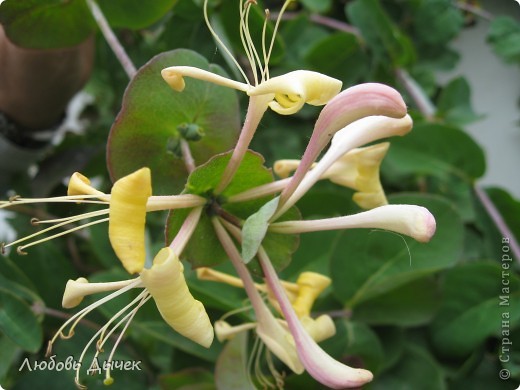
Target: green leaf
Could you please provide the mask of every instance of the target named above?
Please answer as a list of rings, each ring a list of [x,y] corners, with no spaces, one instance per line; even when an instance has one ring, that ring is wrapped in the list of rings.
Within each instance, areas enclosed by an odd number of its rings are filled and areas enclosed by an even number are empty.
[[[404,327],[410,327],[428,324],[430,322],[439,306],[439,293],[436,281],[432,277],[415,280],[411,282],[377,297],[364,302],[355,307],[353,314],[354,320],[372,325],[394,325]]]
[[[347,339],[345,353],[349,355],[359,356],[363,361],[363,366],[371,371],[378,373],[384,359],[383,347],[376,333],[366,325],[355,321],[344,321],[347,332]]]
[[[218,184],[231,156],[231,152],[215,156],[206,163],[194,170],[188,179],[185,192],[196,194],[207,197],[209,202],[206,211],[204,211],[191,239],[183,253],[183,257],[191,263],[193,267],[213,266],[226,260],[227,256],[214,232],[211,218],[215,212],[212,205],[215,201],[227,212],[241,219],[246,219],[263,206],[270,197],[266,197],[245,202],[230,203],[226,200],[231,196],[260,185],[266,184],[273,181],[272,172],[264,166],[264,159],[257,153],[248,150],[232,181],[218,198],[213,198],[213,193]],[[276,269],[281,269],[287,265],[298,244],[298,236],[268,233],[262,243]],[[168,243],[172,241],[184,222],[189,210],[173,210],[168,217],[166,238]],[[297,210],[293,207],[279,219],[281,220],[296,220],[301,218]],[[252,271],[261,274],[257,261],[248,263]]]
[[[404,238],[390,232],[370,231],[359,229],[345,231],[338,241],[331,259],[330,267],[334,294],[348,307],[356,308],[360,303],[381,295],[408,283],[452,266],[457,262],[463,247],[463,224],[454,206],[442,198],[429,195],[411,195],[390,196],[390,202],[396,204],[416,204],[428,208],[435,218],[437,225],[436,233],[429,243],[421,244],[410,238]]]
[[[107,148],[107,162],[113,181],[145,166],[152,168],[153,194],[169,194],[179,191],[185,183],[187,172],[183,161],[168,150],[168,141],[179,136],[177,127],[184,123],[193,123],[204,129],[205,136],[199,141],[189,143],[196,164],[204,163],[209,157],[231,148],[236,140],[239,128],[239,116],[237,96],[233,90],[203,81],[186,78],[186,89],[182,92],[173,91],[162,78],[160,73],[163,68],[180,65],[193,66],[219,74],[226,75],[218,66],[209,64],[204,58],[192,51],[179,49],[158,55],[140,69],[129,85],[124,96],[121,110],[110,132]]]
[[[247,390],[256,389],[248,374],[248,354],[247,350],[248,346],[248,332],[243,332],[238,334],[231,340],[227,342],[216,363],[215,370],[215,383],[218,389],[235,390]]]
[[[8,258],[6,256],[0,255],[0,286],[14,293],[20,297],[30,301],[42,301],[42,300],[35,291],[35,286],[17,265]]]
[[[462,12],[454,6],[450,0],[423,0],[420,4],[416,11],[412,20],[415,32],[417,38],[430,45],[444,45],[457,35],[464,25],[464,18]]]
[[[269,224],[269,220],[273,216],[277,209],[279,201],[279,197],[276,197],[265,204],[255,213],[248,217],[244,223],[242,229],[242,260],[247,264],[255,257],[266,235]]]
[[[203,360],[211,362],[215,362],[222,348],[221,344],[214,342],[210,348],[205,348],[181,335],[176,332],[168,326],[165,322],[160,320],[155,321],[138,321],[136,320],[132,322],[132,335],[136,337],[137,340],[144,336],[148,336],[158,340],[192,355],[196,356]]]
[[[446,272],[443,287],[444,296],[440,310],[431,327],[432,341],[437,350],[445,355],[461,357],[469,354],[490,336],[498,336],[507,337],[511,331],[520,322],[520,278],[513,272],[511,262],[504,261],[502,264],[482,262],[467,263]],[[508,326],[503,328],[503,320]],[[504,331],[509,332],[505,336]]]
[[[310,68],[341,80],[347,85],[353,84],[363,76],[367,71],[366,63],[367,59],[359,44],[358,39],[355,35],[343,32],[339,32],[330,35],[323,39],[318,41],[311,45],[304,59],[310,66]]]
[[[445,125],[424,123],[416,125],[411,133],[404,137],[393,138],[391,146],[381,169],[388,170],[390,174],[401,176],[412,175],[431,175],[445,180],[451,175],[461,178],[470,183],[484,174],[485,170],[485,157],[482,148],[468,135],[460,129]]]
[[[492,46],[496,54],[502,58],[506,62],[511,63],[520,61],[520,23],[511,17],[507,16],[498,16],[492,20],[487,39]]]
[[[330,9],[332,5],[332,0],[301,0],[302,5],[311,12],[320,13],[325,13],[330,10]]]
[[[211,373],[205,370],[197,368],[183,370],[172,374],[160,375],[159,380],[161,390],[183,390],[181,389],[190,390],[212,390],[216,389],[213,376]]]
[[[7,0],[0,4],[0,22],[4,27],[7,35],[11,41],[20,46],[35,49],[45,49],[69,47],[76,45],[83,41],[95,31],[97,27],[85,0],[29,0],[25,1]],[[160,19],[173,7],[177,0],[155,0],[143,7],[142,2],[138,0],[100,0],[99,5],[111,26],[138,29],[146,27]]]
[[[413,46],[409,38],[403,34],[390,18],[382,6],[379,0],[356,0],[346,5],[346,12],[352,24],[358,28],[361,32],[362,36],[378,61],[383,62],[390,59],[394,66],[402,66],[412,63],[415,57],[415,54]]]
[[[427,351],[417,346],[407,345],[403,356],[396,366],[375,379],[371,388],[377,390],[381,389],[388,390],[417,389],[426,390],[442,390],[447,389],[443,370]]]
[[[43,334],[42,329],[35,315],[27,303],[3,287],[0,290],[0,330],[15,343],[23,349],[34,353],[40,348],[43,338]]]
[[[48,49],[74,46],[85,40],[95,29],[95,23],[84,0],[72,0],[68,1],[56,0],[29,0],[25,1],[7,0],[0,5],[0,24],[2,24],[9,39],[18,46],[35,49]]]
[[[98,0],[99,5],[112,27],[121,27],[133,29],[141,29],[151,25],[162,17],[174,7],[178,0],[156,0],[149,2],[144,6],[142,0]]]
[[[482,117],[474,112],[471,106],[470,86],[464,77],[460,77],[451,81],[448,85],[444,87],[437,102],[437,111],[436,116],[444,119],[448,123],[459,125],[465,125],[481,118]]]
[[[21,351],[17,344],[15,343],[9,338],[2,334],[0,334],[0,361],[3,363],[0,366],[0,384],[5,384],[7,375],[10,367],[17,361]]]

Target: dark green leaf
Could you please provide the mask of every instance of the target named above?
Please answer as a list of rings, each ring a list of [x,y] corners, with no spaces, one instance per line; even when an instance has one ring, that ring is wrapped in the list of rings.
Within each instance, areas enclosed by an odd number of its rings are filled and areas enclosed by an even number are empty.
[[[146,27],[157,21],[173,8],[178,0],[156,0],[149,2],[144,7],[142,1],[138,0],[99,0],[99,5],[112,27],[122,27],[134,29],[141,29]]]
[[[6,34],[13,43],[26,48],[43,49],[67,47],[76,45],[85,40],[95,29],[95,23],[84,0],[72,0],[68,1],[56,0],[29,0],[25,1],[7,0],[0,5],[0,22],[4,27]]]
[[[27,277],[19,267],[7,257],[0,255],[0,285],[3,288],[8,290],[22,298],[31,301],[42,301],[35,291],[35,286]]]
[[[491,44],[496,54],[503,58],[504,61],[511,63],[520,61],[520,23],[511,17],[507,16],[497,16],[491,23],[487,39]]]
[[[432,339],[436,348],[445,355],[461,357],[469,354],[490,336],[506,336],[502,333],[505,329],[509,333],[520,320],[520,278],[513,273],[511,261],[504,261],[502,264],[479,262],[465,264],[446,272],[443,288],[444,296],[440,310],[432,325]],[[503,321],[508,324],[506,328],[502,327]]]
[[[421,2],[414,15],[413,19],[413,23],[417,38],[431,45],[444,45],[457,35],[463,26],[464,22],[464,18],[461,11],[455,7],[450,0],[426,0]]]
[[[174,92],[162,78],[160,73],[163,68],[178,65],[192,66],[224,75],[223,71],[216,65],[209,65],[204,58],[192,51],[180,49],[158,55],[140,69],[128,87],[124,95],[122,109],[111,130],[107,147],[107,160],[112,179],[116,180],[144,166],[151,167],[154,194],[169,194],[179,191],[184,184],[187,174],[183,161],[168,151],[167,146],[170,139],[179,135],[177,128],[181,123],[193,123],[204,129],[205,135],[202,140],[189,143],[196,164],[204,163],[209,157],[232,147],[237,137],[239,126],[239,117],[237,97],[235,91],[207,82],[186,78],[186,89],[182,92]]]
[[[383,164],[383,169],[388,169],[392,174],[403,175],[432,175],[444,180],[450,175],[454,175],[463,179],[470,183],[475,179],[482,176],[485,171],[485,157],[482,148],[469,136],[464,132],[454,127],[436,124],[420,124],[415,126],[411,133],[404,137],[394,138],[391,146]]]
[[[376,379],[371,387],[374,389],[394,390],[411,389],[434,390],[442,390],[446,389],[446,385],[443,370],[435,361],[426,350],[412,345],[408,345],[402,358],[397,365]]]
[[[23,349],[34,353],[40,348],[43,338],[43,334],[41,326],[31,308],[21,299],[9,291],[2,287],[0,290],[0,331],[8,337],[15,343]]]
[[[363,38],[374,53],[374,55],[380,62],[390,59],[395,66],[403,66],[411,63],[415,57],[414,49],[410,40],[407,36],[403,34],[390,18],[378,0],[356,0],[347,4],[346,10],[347,14],[353,25],[360,29]]]
[[[459,258],[463,247],[463,225],[457,212],[451,204],[442,198],[425,195],[399,195],[389,199],[391,203],[402,204],[415,204],[423,206],[429,209],[436,219],[437,227],[436,233],[429,243],[421,244],[409,238],[405,238],[389,232],[373,231],[358,229],[345,231],[338,241],[331,259],[331,273],[334,293],[346,306],[354,308],[362,302],[388,292],[398,287],[443,269],[453,266]]]
[[[436,281],[432,278],[424,278],[413,281],[376,298],[364,302],[355,307],[353,314],[353,319],[365,323],[372,325],[394,325],[404,327],[409,327],[423,325],[429,323],[433,317],[439,305],[439,293]]]
[[[473,122],[481,117],[472,110],[471,103],[470,88],[468,83],[464,78],[460,77],[451,81],[448,85],[444,87],[437,102],[437,111],[436,115],[444,119],[448,123],[458,125],[464,125]]]
[[[321,13],[325,13],[331,8],[332,4],[332,0],[301,0],[302,5],[310,11],[312,12]]]
[[[376,374],[381,367],[384,357],[382,345],[376,333],[370,328],[362,323],[351,321],[345,321],[345,324],[347,332],[347,340],[345,353],[349,355],[359,356],[363,361],[363,366]]]
[[[341,32],[332,34],[323,39],[318,41],[311,45],[304,59],[310,65],[311,69],[318,71],[341,80],[347,85],[351,85],[367,72],[366,60],[366,56],[361,49],[358,39],[355,35]]]
[[[215,388],[213,375],[206,370],[194,368],[185,370],[172,374],[163,375],[159,377],[159,379],[161,390],[214,390]]]

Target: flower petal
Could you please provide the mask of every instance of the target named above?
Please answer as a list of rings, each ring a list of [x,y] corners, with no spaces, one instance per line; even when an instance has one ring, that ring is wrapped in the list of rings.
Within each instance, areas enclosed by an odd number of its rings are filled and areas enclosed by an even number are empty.
[[[194,299],[189,290],[183,274],[183,266],[172,249],[168,247],[160,250],[154,259],[152,268],[141,271],[141,280],[152,296],[163,319],[174,329],[182,335],[207,348],[211,345],[214,337],[213,328],[203,305],[200,301]]]
[[[294,114],[302,108],[305,103],[317,106],[325,104],[341,91],[342,82],[338,80],[317,72],[302,70],[297,70],[283,75],[271,78],[252,88],[247,92],[249,96],[254,96],[270,94],[274,94],[274,101],[269,104],[270,108],[279,114],[286,115]]]
[[[116,181],[112,189],[109,211],[109,239],[116,254],[121,261],[126,270],[131,274],[139,272],[143,269],[145,261],[145,233],[146,207],[148,199],[152,195],[151,182],[151,173],[149,168],[143,168]]]

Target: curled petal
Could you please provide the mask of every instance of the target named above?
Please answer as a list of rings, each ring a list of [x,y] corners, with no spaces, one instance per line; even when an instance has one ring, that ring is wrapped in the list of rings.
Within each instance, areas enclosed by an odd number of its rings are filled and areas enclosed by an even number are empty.
[[[121,261],[125,269],[130,273],[135,273],[139,272],[143,269],[145,261],[145,235],[146,207],[148,200],[152,193],[151,186],[151,173],[149,168],[143,168],[116,181],[112,189],[109,211],[109,236],[111,244],[116,254]]]
[[[157,307],[162,317],[171,327],[184,336],[207,348],[211,345],[214,337],[213,328],[203,305],[200,301],[194,299],[189,290],[184,277],[182,264],[170,247],[161,249],[156,256],[150,269],[144,269],[140,275],[142,282],[154,299]]]
[[[91,283],[85,278],[81,277],[75,280],[68,280],[62,300],[62,306],[65,308],[73,308],[80,304],[85,296],[97,293],[118,290],[122,289],[130,284],[134,284],[134,287],[139,287],[139,281],[135,279],[113,282]]]
[[[67,194],[68,196],[83,195],[100,195],[100,199],[103,199],[105,194],[91,186],[90,180],[79,172],[76,172],[70,177],[68,185]]]
[[[371,210],[348,216],[309,221],[292,221],[275,223],[271,225],[269,230],[278,233],[298,233],[329,230],[357,228],[363,228],[384,229],[409,236],[420,242],[428,242],[434,234],[436,229],[436,224],[434,216],[424,207],[415,205],[385,205]]]
[[[166,68],[161,71],[161,75],[171,88],[178,92],[182,92],[185,87],[185,83],[184,78],[185,76],[227,87],[239,90],[245,92],[249,87],[247,84],[241,83],[227,78],[211,72],[194,67],[186,66],[175,66]]]
[[[294,114],[302,108],[305,103],[317,106],[325,104],[341,91],[342,82],[338,80],[317,72],[298,70],[279,76],[271,78],[252,88],[247,92],[249,96],[256,96],[261,95],[274,94],[274,101],[269,104],[270,108],[279,114],[286,115]]]

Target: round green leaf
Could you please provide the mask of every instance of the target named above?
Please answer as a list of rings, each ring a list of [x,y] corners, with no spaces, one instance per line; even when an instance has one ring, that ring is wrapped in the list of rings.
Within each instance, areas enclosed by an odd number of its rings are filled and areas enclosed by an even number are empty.
[[[156,0],[144,3],[140,0],[99,0],[99,5],[112,27],[122,27],[134,29],[141,29],[146,27],[157,21],[173,8],[178,0]]]
[[[460,357],[470,354],[480,344],[489,336],[502,336],[501,332],[505,330],[509,333],[520,322],[520,280],[512,269],[512,261],[504,261],[501,265],[496,263],[478,262],[465,264],[448,271],[445,276],[443,287],[444,298],[439,312],[432,325],[432,340],[436,348],[443,354]],[[508,324],[507,328],[503,327],[504,322]]]
[[[260,185],[266,184],[273,181],[271,170],[265,167],[263,157],[253,151],[248,151],[230,184],[217,199],[213,199],[213,191],[217,186],[231,156],[231,153],[222,154],[214,157],[209,161],[192,172],[187,182],[185,192],[200,195],[208,198],[208,207],[203,213],[195,230],[183,254],[193,267],[212,266],[223,262],[228,258],[214,232],[211,220],[211,202],[217,202],[227,212],[243,220],[255,213],[272,197],[265,197],[245,202],[229,203],[225,200],[231,196]],[[299,241],[297,235],[289,235],[268,233],[262,243],[275,268],[279,270],[287,266],[290,261],[292,254],[296,249]],[[178,232],[190,210],[182,210],[173,210],[168,217],[166,233],[166,240],[168,245]],[[301,218],[297,210],[293,207],[279,219],[282,220],[293,220]],[[249,266],[252,271],[261,275],[260,267],[256,261],[252,261]]]
[[[179,136],[178,126],[185,123],[195,124],[204,129],[205,136],[200,141],[188,142],[196,164],[204,163],[210,157],[233,147],[239,131],[239,116],[237,95],[233,90],[202,81],[186,78],[186,89],[182,92],[173,91],[162,78],[160,73],[163,68],[177,65],[192,66],[223,75],[224,73],[218,66],[209,64],[204,58],[192,51],[180,49],[158,55],[140,69],[129,85],[125,93],[121,110],[110,132],[107,148],[107,162],[112,179],[115,180],[145,166],[152,168],[153,194],[170,194],[181,190],[188,175],[183,161],[172,153],[168,147],[171,140]]]
[[[37,352],[42,343],[43,335],[41,326],[32,310],[24,301],[5,289],[0,289],[0,330],[14,342],[23,349],[32,352]]]
[[[24,1],[14,0],[6,0],[0,6],[0,23],[4,27],[6,34],[13,43],[23,47],[37,49],[48,49],[74,46],[85,40],[95,29],[96,25],[84,0],[28,0]]]
[[[95,31],[97,27],[85,0],[29,0],[25,1],[13,0],[5,0],[0,7],[0,21],[11,41],[20,46],[28,48],[39,49],[61,48],[77,45]],[[157,21],[167,13],[175,4],[178,0],[156,0],[149,2],[144,6],[142,1],[136,0],[100,0],[99,5],[111,26],[138,29],[146,27]]]
[[[460,129],[454,127],[437,124],[423,123],[415,126],[412,132],[405,137],[397,137],[392,140],[392,144],[383,164],[383,169],[391,174],[400,176],[413,175],[431,175],[445,180],[451,174],[470,182],[483,175],[485,171],[485,158],[483,150],[473,139]]]
[[[396,204],[414,204],[426,207],[435,217],[437,225],[436,233],[429,243],[419,243],[412,239],[389,232],[358,229],[345,231],[337,243],[330,262],[334,294],[349,307],[355,307],[362,302],[383,294],[405,284],[454,265],[459,258],[463,247],[463,225],[460,217],[451,203],[438,196],[416,195],[401,195],[388,198],[390,202]]]

